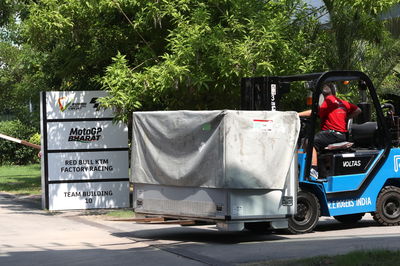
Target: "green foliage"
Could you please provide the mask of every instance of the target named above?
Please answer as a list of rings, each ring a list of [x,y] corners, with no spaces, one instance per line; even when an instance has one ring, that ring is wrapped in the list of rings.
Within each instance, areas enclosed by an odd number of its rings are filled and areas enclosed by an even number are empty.
[[[119,53],[114,59],[114,63],[108,67],[102,81],[103,88],[109,91],[112,96],[102,101],[107,106],[115,106],[120,114],[120,118],[126,120],[131,112],[138,109],[146,110],[163,109],[208,109],[239,108],[240,96],[240,78],[248,76],[291,74],[316,71],[323,69],[318,54],[320,50],[304,43],[313,38],[315,21],[312,16],[305,16],[307,9],[298,1],[252,2],[237,0],[224,2],[212,1],[175,1],[161,2],[156,5],[151,2],[143,3],[145,10],[151,9],[158,15],[153,20],[169,21],[170,30],[166,38],[165,52],[154,60],[150,58],[138,64]],[[133,25],[140,23],[133,20]]]
[[[12,8],[11,1],[9,0],[2,0],[0,3],[0,27],[7,23],[9,21],[10,17],[12,14]]]
[[[31,137],[30,137],[28,142],[38,145],[41,145],[41,135],[38,133],[33,134]]]
[[[38,121],[38,113],[37,113],[35,118],[29,111],[29,102],[33,103],[36,110],[38,112],[39,95],[38,91],[42,89],[42,87],[37,85],[37,76],[41,75],[41,72],[37,68],[33,68],[28,61],[34,60],[33,54],[34,53],[23,47],[19,47],[7,41],[0,42],[0,114],[12,114],[25,123],[33,125]]]
[[[390,93],[400,95],[400,91],[398,89],[400,85],[400,77],[399,73],[398,66],[400,66],[400,39],[385,38],[382,42],[376,45],[372,45],[369,47],[367,52],[369,56],[366,58],[365,63],[362,67],[361,70],[372,76],[374,84],[383,94]]]
[[[400,61],[399,45],[399,41],[394,40],[385,27],[385,22],[381,19],[380,14],[399,2],[394,0],[376,1],[343,1],[323,0],[325,6],[330,18],[329,30],[325,31],[320,37],[320,44],[325,50],[324,59],[330,70],[361,70],[366,72],[372,79],[378,87]]]
[[[38,151],[32,148],[24,146],[20,144],[9,141],[8,140],[0,139],[0,165],[6,164],[19,165],[23,165],[36,162],[38,161],[37,155]],[[17,120],[10,121],[0,122],[0,133],[5,135],[24,140],[28,140],[35,135],[36,129],[32,127],[25,125],[21,121]],[[37,136],[33,138],[37,140]]]
[[[330,25],[321,25],[317,18],[319,11],[308,6],[301,0],[252,1],[242,0],[207,1],[183,0],[154,1],[142,0],[45,0],[37,1],[15,0],[4,0],[0,5],[0,22],[3,26],[0,35],[0,113],[14,113],[22,122],[37,124],[38,114],[39,91],[52,90],[82,90],[103,89],[109,91],[111,96],[102,100],[103,106],[116,108],[119,119],[127,121],[131,112],[135,110],[209,109],[239,108],[240,88],[240,78],[247,76],[276,75],[286,75],[337,69],[354,69],[366,71],[377,84],[390,85],[392,92],[399,83],[393,69],[399,60],[399,45],[384,29],[385,23],[378,16],[393,4],[396,0],[368,1],[324,0],[331,19]],[[284,100],[285,105],[293,109],[299,109],[306,93],[304,86],[295,86]],[[27,104],[30,99],[34,103],[35,115],[28,114]]]
[[[399,86],[400,88],[400,64],[398,64],[384,80],[381,85],[381,89],[382,93],[387,94],[389,94],[400,95]]]
[[[388,10],[389,8],[394,6],[394,5],[399,3],[398,0],[378,0],[380,1],[372,0],[356,0],[351,3],[352,7],[361,10],[363,10],[368,13],[374,15],[379,15],[383,12]],[[346,1],[342,1],[344,5],[343,7],[346,8]]]
[[[129,56],[129,59],[135,62],[157,54],[157,50],[163,48],[162,43],[166,33],[167,29],[157,27],[150,31],[148,27],[149,21],[148,10],[142,10],[141,4],[134,1],[127,1],[121,2],[117,5],[117,1],[106,0],[96,1],[64,0],[47,0],[31,4],[29,9],[30,13],[22,26],[22,35],[25,39],[37,52],[42,54],[44,61],[40,63],[44,76],[48,79],[43,81],[51,90],[54,86],[57,90],[75,90],[100,89],[97,77],[102,75],[106,67],[112,62],[111,58],[116,55],[118,51]],[[124,15],[128,17],[137,17],[135,29],[127,20]],[[124,9],[126,13],[121,13],[118,7]]]
[[[348,266],[378,265],[393,265],[397,264],[400,258],[400,251],[382,250],[363,250],[359,251],[354,251],[347,254],[335,256],[323,256],[311,258],[297,260],[291,261],[285,261],[277,262],[276,265],[288,265],[286,266],[293,265],[299,266],[308,265],[319,265]],[[263,265],[271,265],[269,262],[256,264],[260,266]]]

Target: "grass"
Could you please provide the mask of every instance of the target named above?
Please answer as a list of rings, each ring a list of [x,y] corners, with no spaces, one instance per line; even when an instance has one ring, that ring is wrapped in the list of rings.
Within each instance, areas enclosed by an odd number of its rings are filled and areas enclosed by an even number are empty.
[[[269,266],[273,265],[280,266],[320,266],[324,265],[341,266],[380,266],[399,265],[400,259],[400,250],[396,251],[384,250],[370,250],[368,251],[355,251],[344,255],[332,256],[323,256],[304,259],[299,260],[281,261],[269,262],[265,262],[251,263],[245,265],[247,266]]]
[[[132,209],[125,209],[121,210],[109,211],[106,215],[110,217],[117,218],[132,218],[134,217],[134,213]]]
[[[41,179],[40,164],[31,164],[33,165],[19,166],[13,166],[15,165],[7,166],[0,166],[0,192],[6,192],[16,194],[25,194],[36,195],[41,194]]]

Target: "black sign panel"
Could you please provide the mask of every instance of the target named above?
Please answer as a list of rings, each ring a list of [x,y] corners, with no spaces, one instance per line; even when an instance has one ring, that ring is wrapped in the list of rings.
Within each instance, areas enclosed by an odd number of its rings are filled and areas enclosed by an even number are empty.
[[[352,174],[365,173],[375,158],[377,154],[356,154],[353,156],[349,157],[345,155],[337,154],[339,155],[334,156],[334,175],[345,175]]]

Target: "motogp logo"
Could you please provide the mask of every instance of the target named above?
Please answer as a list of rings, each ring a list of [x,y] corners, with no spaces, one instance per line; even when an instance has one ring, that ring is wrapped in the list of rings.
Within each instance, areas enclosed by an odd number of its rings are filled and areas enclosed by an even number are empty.
[[[100,127],[96,128],[95,127],[93,128],[82,128],[84,129],[76,128],[71,128],[70,133],[68,140],[68,141],[88,143],[94,141],[99,141],[101,137],[100,133],[104,130]]]

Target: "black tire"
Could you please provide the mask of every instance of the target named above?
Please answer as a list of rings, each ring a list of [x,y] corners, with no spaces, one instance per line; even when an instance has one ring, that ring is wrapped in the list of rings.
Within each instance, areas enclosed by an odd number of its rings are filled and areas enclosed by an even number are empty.
[[[310,232],[314,229],[318,222],[320,214],[320,204],[318,198],[313,194],[309,192],[305,191],[299,191],[297,198],[297,212],[294,216],[289,218],[288,225],[288,230],[292,233],[297,234]]]
[[[356,214],[342,215],[338,216],[334,216],[335,219],[340,222],[344,224],[353,224],[359,222],[365,214],[366,213],[358,213]]]
[[[374,220],[378,222],[381,225],[389,226],[400,225],[400,188],[393,186],[388,186],[383,188],[379,194],[377,201],[376,208],[376,212],[372,213]]]

